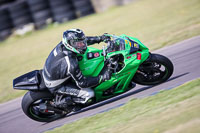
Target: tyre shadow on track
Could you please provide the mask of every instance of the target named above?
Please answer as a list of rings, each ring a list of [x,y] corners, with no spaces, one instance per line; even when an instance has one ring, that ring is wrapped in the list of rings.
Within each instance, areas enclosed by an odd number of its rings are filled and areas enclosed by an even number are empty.
[[[166,81],[167,82],[169,82],[170,81],[178,78],[186,75],[190,73],[188,72],[181,74],[171,78]]]

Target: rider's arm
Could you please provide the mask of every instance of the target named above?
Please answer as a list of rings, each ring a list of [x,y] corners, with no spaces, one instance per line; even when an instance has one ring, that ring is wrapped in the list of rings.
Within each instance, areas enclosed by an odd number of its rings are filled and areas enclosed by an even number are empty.
[[[92,45],[93,44],[102,42],[108,39],[110,39],[110,37],[105,35],[108,33],[105,33],[101,36],[93,36],[95,37],[88,36],[86,37],[87,43],[88,45]]]
[[[87,43],[88,45],[92,45],[96,43],[99,43],[103,41],[101,37],[102,36],[97,36],[91,37],[93,36],[88,36],[86,37]]]

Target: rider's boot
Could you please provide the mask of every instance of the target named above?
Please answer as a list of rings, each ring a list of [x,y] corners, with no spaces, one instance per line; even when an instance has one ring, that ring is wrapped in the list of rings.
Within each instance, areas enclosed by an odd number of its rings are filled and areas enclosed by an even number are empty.
[[[72,98],[75,103],[79,103],[84,104],[90,99],[93,97],[94,97],[94,91],[92,89],[88,88],[84,88],[80,90],[75,88],[72,88],[65,86],[61,88],[57,91],[57,93],[66,95],[70,95],[74,98]]]

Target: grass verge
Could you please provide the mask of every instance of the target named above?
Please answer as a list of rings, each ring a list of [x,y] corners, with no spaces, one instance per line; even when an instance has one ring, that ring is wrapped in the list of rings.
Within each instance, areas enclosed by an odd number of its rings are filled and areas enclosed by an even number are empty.
[[[130,101],[125,105],[107,112],[83,119],[63,126],[47,132],[45,133],[64,133],[68,132],[77,133],[122,133],[120,132],[127,133],[164,133],[199,133],[200,131],[200,106],[199,102],[200,98],[200,79],[192,81],[174,89],[160,92],[156,95],[145,98],[139,99],[134,99]]]
[[[37,69],[43,68],[45,60],[50,52],[61,39],[63,31],[70,28],[78,28],[83,29],[87,35],[101,35],[106,32],[107,33],[112,33],[117,35],[124,34],[136,37],[140,40],[152,50],[160,48],[191,37],[193,36],[200,35],[200,14],[199,10],[200,8],[200,4],[199,0],[138,0],[128,5],[121,7],[116,7],[106,12],[92,15],[76,20],[68,22],[58,25],[50,25],[45,29],[28,34],[22,37],[13,37],[9,39],[4,42],[0,43],[0,103],[10,100],[23,95],[25,91],[18,91],[12,89],[12,80],[17,77],[27,72]],[[94,47],[98,47],[96,44]]]

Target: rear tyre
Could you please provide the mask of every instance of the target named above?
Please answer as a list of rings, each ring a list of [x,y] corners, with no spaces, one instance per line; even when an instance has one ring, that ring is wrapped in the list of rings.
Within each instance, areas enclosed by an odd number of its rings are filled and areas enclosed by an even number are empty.
[[[164,82],[170,78],[170,77],[173,73],[174,68],[172,62],[166,57],[162,55],[156,54],[151,54],[149,59],[148,59],[143,63],[139,66],[138,70],[134,76],[133,78],[133,82],[134,82],[141,85],[156,85]]]
[[[22,100],[22,109],[25,114],[30,118],[37,121],[42,122],[50,122],[60,118],[64,116],[63,115],[54,113],[53,111],[51,112],[41,112],[40,109],[39,105],[46,102],[51,101],[52,101],[53,97],[54,96],[50,93],[46,91],[42,92],[38,92],[28,91],[24,96]]]

